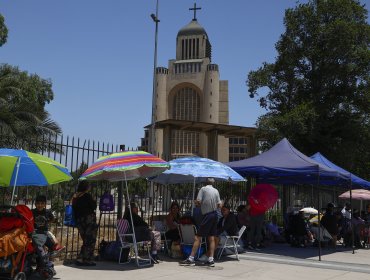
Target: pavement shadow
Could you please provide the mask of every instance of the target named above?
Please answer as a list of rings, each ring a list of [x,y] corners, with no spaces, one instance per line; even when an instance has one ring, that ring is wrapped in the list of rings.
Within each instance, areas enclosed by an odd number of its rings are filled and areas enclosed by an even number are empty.
[[[118,262],[108,261],[96,261],[96,266],[80,266],[76,265],[74,261],[65,261],[64,260],[63,265],[68,267],[72,267],[76,269],[85,270],[101,270],[122,271],[127,271],[141,269],[146,269],[151,268],[155,265],[152,263],[151,265],[140,267],[136,266],[136,264],[134,260],[133,259],[130,263],[124,264],[119,264]]]
[[[310,259],[315,257],[319,258],[319,248],[315,246],[308,246],[304,248],[300,248],[293,247],[287,243],[271,243],[269,246],[259,251],[253,250],[249,250],[245,252],[248,254],[252,253],[254,254],[277,255],[294,258],[303,259]],[[321,247],[321,256],[330,255],[339,252],[353,251],[350,247],[345,247],[341,245],[337,245],[336,248],[328,247]]]

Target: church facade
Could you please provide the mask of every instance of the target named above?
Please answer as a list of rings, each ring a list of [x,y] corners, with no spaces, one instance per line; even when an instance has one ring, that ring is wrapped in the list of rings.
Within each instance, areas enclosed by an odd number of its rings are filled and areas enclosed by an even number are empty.
[[[252,156],[256,153],[254,134],[256,129],[229,125],[229,102],[228,81],[220,79],[219,66],[212,62],[212,46],[206,31],[198,22],[195,16],[191,22],[179,30],[176,39],[176,58],[169,60],[168,67],[157,67],[155,78],[154,118],[155,118],[154,130],[151,129],[151,125],[147,126],[146,137],[142,138],[142,149],[149,150],[151,131],[155,131],[154,148],[154,153],[167,160],[179,157],[195,155],[214,159],[223,162],[242,159]]]

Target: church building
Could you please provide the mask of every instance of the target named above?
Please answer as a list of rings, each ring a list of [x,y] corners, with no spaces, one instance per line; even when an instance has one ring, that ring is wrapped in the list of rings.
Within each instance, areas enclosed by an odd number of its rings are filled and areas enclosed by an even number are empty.
[[[212,44],[206,31],[198,22],[196,18],[196,10],[201,9],[194,6],[194,18],[185,26],[178,31],[176,39],[176,58],[169,60],[168,67],[157,67],[155,76],[154,111],[155,124],[152,130],[153,124],[146,126],[146,132],[142,142],[141,149],[148,150],[166,160],[193,155],[210,158],[218,161],[225,162],[243,159],[256,154],[255,128],[229,125],[229,100],[228,81],[220,79],[220,67],[212,61]],[[156,131],[152,149],[150,145],[151,131]]]

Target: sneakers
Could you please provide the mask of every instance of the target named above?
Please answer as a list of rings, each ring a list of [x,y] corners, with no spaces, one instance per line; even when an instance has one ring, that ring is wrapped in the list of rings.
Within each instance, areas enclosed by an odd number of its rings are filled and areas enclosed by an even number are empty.
[[[181,262],[180,263],[181,266],[195,266],[195,262],[193,259],[192,261],[189,259],[187,259]]]
[[[206,263],[205,261],[205,265],[209,267],[215,267],[215,265],[214,261],[209,261],[209,259]]]

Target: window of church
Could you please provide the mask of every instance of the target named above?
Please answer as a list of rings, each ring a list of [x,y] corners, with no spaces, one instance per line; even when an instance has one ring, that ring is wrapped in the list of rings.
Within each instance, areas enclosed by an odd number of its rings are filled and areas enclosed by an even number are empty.
[[[210,120],[212,117],[212,115],[210,115]]]
[[[212,95],[212,90],[210,93],[211,97]]]
[[[182,120],[199,121],[200,119],[200,98],[198,93],[194,89],[187,87],[181,89],[175,94],[174,98],[173,115],[174,119]],[[199,133],[187,131],[173,130],[171,137],[171,152],[173,157],[177,157],[181,155],[197,155],[199,152]]]
[[[184,39],[182,39],[182,43],[181,52],[182,52],[181,59],[185,59],[184,56],[184,52],[185,46]]]
[[[210,103],[210,107],[212,107],[212,103]]]

